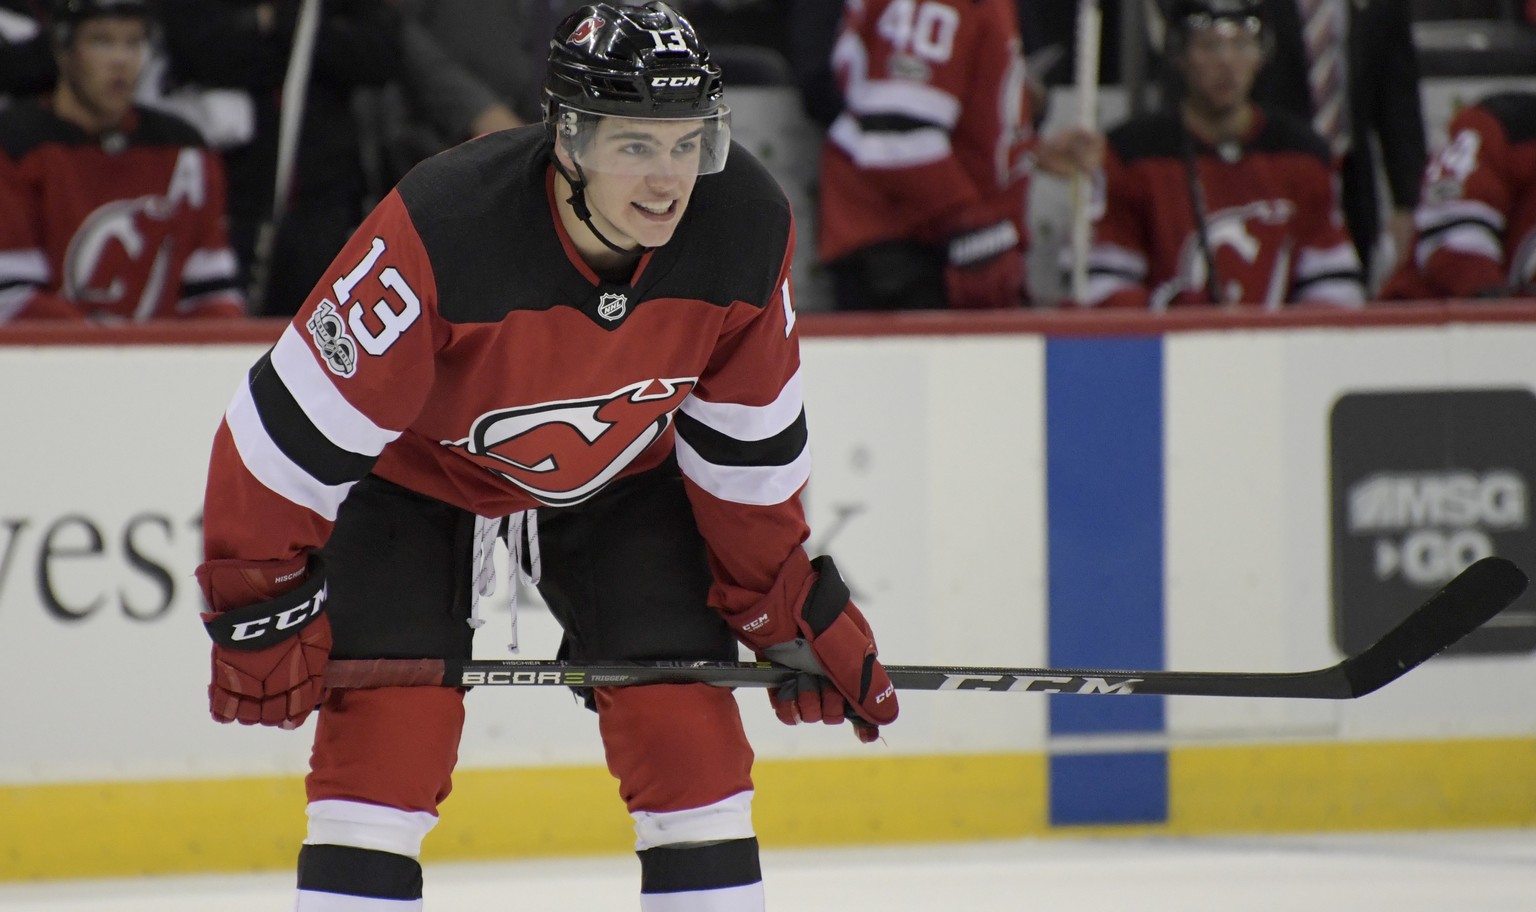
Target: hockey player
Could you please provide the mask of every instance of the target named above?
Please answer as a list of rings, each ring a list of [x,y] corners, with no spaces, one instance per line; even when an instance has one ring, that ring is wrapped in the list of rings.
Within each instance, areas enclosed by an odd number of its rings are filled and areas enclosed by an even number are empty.
[[[57,0],[51,25],[60,80],[50,98],[22,101],[0,113],[0,321],[36,318],[113,322],[245,315],[236,258],[227,240],[223,167],[191,126],[174,117],[132,104],[133,91],[146,57],[150,11],[145,0]]]
[[[1360,306],[1365,295],[1359,259],[1344,229],[1327,147],[1308,125],[1282,112],[1261,108],[1248,95],[1265,55],[1266,35],[1259,14],[1260,0],[1177,0],[1169,16],[1166,52],[1185,84],[1185,95],[1174,109],[1130,121],[1110,132],[1105,168],[1105,201],[1090,255],[1086,306],[1162,309],[1194,305],[1257,305],[1270,308],[1299,303]]]
[[[1100,167],[1104,137],[1072,126],[1037,142],[1033,136],[1014,0],[849,0],[833,58],[847,104],[830,128],[822,153],[818,256],[833,272],[837,309],[865,310],[1016,307],[1025,302],[1026,184],[1032,166],[1063,176]]]
[[[784,194],[750,154],[731,144],[719,70],[687,21],[660,1],[642,6],[584,5],[557,28],[548,59],[545,124],[485,135],[418,165],[365,220],[285,332],[240,386],[214,442],[205,501],[205,562],[198,568],[213,645],[212,715],[218,720],[296,728],[320,704],[307,789],[309,830],[299,858],[299,910],[420,908],[419,848],[448,792],[463,721],[463,693],[443,687],[323,690],[327,657],[468,657],[492,540],[505,532],[565,631],[560,656],[576,660],[735,659],[739,643],[806,674],[769,697],[783,722],[848,722],[865,743],[897,717],[897,701],[867,625],[828,558],[809,559],[800,493],[810,470],[790,266],[795,228]],[[759,910],[764,904],[751,811],[751,755],[732,692],[702,684],[593,689],[589,694],[609,766],[636,825],[644,910]]]
[[[1448,126],[1449,144],[1427,165],[1415,218],[1416,237],[1413,252],[1383,290],[1383,299],[1403,299],[1536,296],[1536,93],[1496,93],[1460,111]]]

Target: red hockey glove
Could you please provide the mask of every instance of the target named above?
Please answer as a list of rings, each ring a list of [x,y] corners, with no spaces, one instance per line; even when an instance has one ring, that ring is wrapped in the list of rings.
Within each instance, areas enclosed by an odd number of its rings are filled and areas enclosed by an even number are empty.
[[[327,593],[319,556],[313,555],[282,561],[213,560],[198,566],[196,575],[210,609],[201,616],[214,643],[212,650],[212,679],[209,689],[210,711],[216,721],[278,726],[289,729],[299,727],[322,698],[324,670],[332,644],[330,624],[322,609]]]
[[[820,557],[811,562],[811,572],[794,586],[788,580],[796,575],[783,573],[773,589],[751,609],[726,616],[737,636],[763,659],[804,672],[769,694],[777,715],[787,725],[802,722],[837,724],[849,719],[859,740],[868,743],[878,739],[878,726],[892,723],[898,715],[898,702],[892,683],[877,657],[877,649],[869,625],[849,597],[849,592],[830,557]]]
[[[1021,306],[1024,292],[1024,262],[1018,229],[1011,220],[1004,219],[995,223],[953,235],[948,244],[948,264],[945,271],[947,302],[952,309],[991,309],[1014,308]]]

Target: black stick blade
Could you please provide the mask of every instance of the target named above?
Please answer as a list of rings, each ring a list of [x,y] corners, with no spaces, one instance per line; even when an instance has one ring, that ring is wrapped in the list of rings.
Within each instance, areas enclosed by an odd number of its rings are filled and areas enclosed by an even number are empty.
[[[1343,672],[1348,681],[1351,697],[1359,697],[1379,689],[1458,641],[1502,611],[1524,592],[1528,582],[1526,575],[1511,561],[1497,557],[1486,557],[1470,565],[1406,619],[1369,648],[1344,663]]]

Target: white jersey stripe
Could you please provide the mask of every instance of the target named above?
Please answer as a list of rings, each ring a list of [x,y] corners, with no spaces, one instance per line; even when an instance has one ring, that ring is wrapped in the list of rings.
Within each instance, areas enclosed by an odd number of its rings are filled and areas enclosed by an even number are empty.
[[[38,249],[0,251],[0,280],[8,282],[28,282],[46,286],[50,274],[48,262],[43,252]]]
[[[1123,290],[1141,287],[1141,283],[1129,280],[1121,275],[1090,274],[1085,291],[1085,300],[1077,303],[1086,306],[1097,306],[1103,303],[1112,295]]]
[[[1415,248],[1416,262],[1421,268],[1425,267],[1429,258],[1440,249],[1448,249],[1461,254],[1484,257],[1498,262],[1502,261],[1504,253],[1500,237],[1485,225],[1473,223],[1465,223],[1421,239]]]
[[[193,251],[186,260],[182,275],[182,281],[186,284],[194,284],[219,279],[235,279],[238,273],[238,262],[232,249],[225,247],[214,249],[201,249]]]
[[[1472,221],[1484,223],[1494,232],[1502,232],[1506,223],[1504,216],[1499,210],[1488,204],[1477,200],[1451,200],[1438,203],[1427,203],[1419,206],[1414,215],[1415,228],[1422,232],[1429,232],[1453,222]]]
[[[1360,308],[1364,306],[1365,298],[1363,287],[1356,281],[1345,279],[1327,279],[1307,283],[1298,290],[1297,297],[1303,301],[1325,303],[1350,308]]]
[[[1357,253],[1352,243],[1345,242],[1330,248],[1302,248],[1299,252],[1294,272],[1299,281],[1306,281],[1312,277],[1344,273],[1360,273],[1361,267]]]
[[[858,116],[895,114],[930,123],[947,130],[953,128],[958,121],[961,110],[960,101],[954,95],[931,86],[904,80],[866,80],[850,85],[847,100],[848,110]]]
[[[684,400],[680,408],[683,413],[716,431],[736,440],[745,441],[757,441],[769,438],[781,432],[795,422],[803,408],[801,373],[798,369],[795,374],[787,381],[774,401],[764,406],[751,406],[732,403],[718,403],[706,401],[691,395]]]
[[[1147,258],[1139,252],[1116,245],[1102,242],[1093,245],[1088,252],[1089,269],[1097,269],[1123,275],[1127,277],[1134,276],[1145,278],[1148,269]],[[1064,251],[1062,256],[1063,266],[1070,266],[1070,251]]]
[[[805,447],[797,457],[788,464],[771,466],[720,466],[707,461],[679,435],[676,436],[676,450],[679,466],[684,474],[711,495],[722,500],[741,504],[766,506],[784,503],[796,494],[809,478],[811,459],[809,446]]]
[[[248,383],[243,380],[225,416],[236,447],[247,470],[263,485],[286,500],[307,508],[334,522],[340,504],[352,487],[352,483],[325,485],[287,457],[271,438],[261,420]]]
[[[950,137],[946,131],[936,127],[902,131],[864,131],[853,117],[844,112],[833,124],[829,131],[829,138],[862,168],[888,168],[895,169],[920,166],[942,160],[952,153]]]
[[[311,422],[333,443],[342,449],[368,456],[377,456],[386,445],[399,437],[400,432],[380,427],[346,400],[314,357],[311,347],[293,324],[289,324],[272,351],[271,360],[277,374]]]

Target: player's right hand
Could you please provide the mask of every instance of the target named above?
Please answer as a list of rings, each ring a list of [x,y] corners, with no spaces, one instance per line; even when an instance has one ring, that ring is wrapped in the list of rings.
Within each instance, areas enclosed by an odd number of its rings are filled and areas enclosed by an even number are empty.
[[[333,642],[329,621],[323,611],[326,595],[325,578],[317,554],[280,561],[212,560],[198,567],[196,575],[210,610],[201,615],[214,643],[212,650],[212,676],[209,688],[210,711],[215,721],[297,728],[322,700],[324,671]]]

